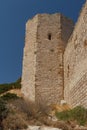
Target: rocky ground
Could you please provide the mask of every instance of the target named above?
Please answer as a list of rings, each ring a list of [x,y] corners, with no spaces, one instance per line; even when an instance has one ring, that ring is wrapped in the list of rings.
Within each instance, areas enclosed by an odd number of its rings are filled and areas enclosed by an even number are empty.
[[[25,130],[64,130],[62,129],[56,128],[44,126],[27,126],[29,127]],[[72,130],[87,130],[87,128],[82,126],[75,126],[77,127],[73,129],[69,129]]]
[[[33,104],[31,102],[31,104],[27,102],[26,102],[22,99],[18,99],[16,100],[12,100],[8,101],[7,108],[8,106],[9,112],[6,118],[4,118],[2,124],[4,127],[4,129],[2,130],[87,130],[86,124],[85,126],[79,126],[77,122],[75,121],[61,121],[58,119],[57,119],[55,115],[51,115],[48,113],[49,109],[47,108],[42,109],[43,107],[39,109]],[[27,127],[28,125],[28,129]]]

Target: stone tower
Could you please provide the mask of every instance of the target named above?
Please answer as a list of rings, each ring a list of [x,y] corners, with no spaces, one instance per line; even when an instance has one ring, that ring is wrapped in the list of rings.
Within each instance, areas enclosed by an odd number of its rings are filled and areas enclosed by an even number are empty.
[[[39,103],[44,103],[42,102],[49,104],[55,103],[59,103],[63,98],[64,92],[64,77],[63,58],[64,50],[67,42],[72,32],[73,28],[73,22],[69,19],[60,14],[55,14],[51,15],[47,14],[41,14],[37,15],[32,19],[27,22],[26,27],[26,34],[24,52],[23,61],[22,80],[22,92],[24,95],[24,97],[32,101]]]

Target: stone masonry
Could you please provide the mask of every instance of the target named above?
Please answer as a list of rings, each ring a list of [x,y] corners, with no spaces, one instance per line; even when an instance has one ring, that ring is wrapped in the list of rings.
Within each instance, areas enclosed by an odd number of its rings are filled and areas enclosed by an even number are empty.
[[[63,55],[66,44],[72,32],[73,28],[73,22],[69,19],[65,17],[60,14],[52,14],[54,15],[45,14],[39,15],[41,14],[37,15],[33,18],[34,19],[28,21],[26,25],[26,35],[24,51],[23,64],[22,86],[22,92],[26,98],[29,98],[29,100],[38,102],[39,103],[44,101],[46,103],[59,103],[61,99],[62,100],[64,96],[63,92],[64,86],[64,76],[63,71],[64,73],[63,60]]]
[[[67,102],[73,106],[80,105],[82,105],[86,107],[87,109],[87,1],[83,8],[81,12],[80,16],[76,24],[75,28],[71,37],[68,42],[65,52],[64,57],[64,89],[64,97]]]
[[[87,108],[87,0],[82,10],[79,18],[74,29],[74,25],[72,21],[68,18],[60,14],[40,14],[36,15],[33,19],[29,20],[26,25],[26,32],[25,43],[23,60],[22,81],[22,92],[24,95],[24,97],[34,102],[39,103],[43,103],[52,104],[59,103],[63,99],[67,101],[67,103],[74,107],[74,106],[78,105],[82,105]]]

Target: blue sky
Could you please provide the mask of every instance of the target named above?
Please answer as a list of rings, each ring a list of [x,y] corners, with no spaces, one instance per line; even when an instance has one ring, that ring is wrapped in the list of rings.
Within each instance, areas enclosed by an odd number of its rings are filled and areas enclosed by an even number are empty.
[[[31,18],[38,13],[55,13],[59,12],[69,17],[74,20],[75,23],[76,21],[82,6],[85,2],[85,0],[0,0],[0,83],[6,83],[13,82],[18,79],[21,75],[22,71],[22,65],[23,51],[25,35],[25,24],[28,19]]]

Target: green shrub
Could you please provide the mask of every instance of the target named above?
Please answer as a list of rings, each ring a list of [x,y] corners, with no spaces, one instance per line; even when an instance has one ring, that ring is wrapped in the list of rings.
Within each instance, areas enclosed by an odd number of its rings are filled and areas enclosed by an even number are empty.
[[[12,85],[8,84],[1,84],[0,87],[0,94],[1,94],[11,89],[12,89]]]
[[[75,107],[72,111],[72,114],[73,118],[77,120],[77,121],[80,125],[84,125],[87,121],[87,109],[85,109],[85,108],[81,106],[79,106]]]
[[[65,121],[71,118],[71,114],[70,116],[71,112],[69,111],[65,111],[61,112],[56,112],[56,116],[60,119]]]
[[[16,82],[12,83],[14,84],[14,88],[20,89],[21,87],[21,78],[19,78]]]
[[[8,111],[7,106],[5,105],[7,105],[5,101],[0,98],[0,120],[4,119],[7,115]]]
[[[20,78],[15,82],[7,84],[0,84],[0,94],[1,94],[12,89],[20,89],[21,87],[21,78]]]
[[[60,112],[56,112],[56,115],[58,119],[66,121],[73,120],[75,120],[79,123],[77,124],[84,125],[87,121],[87,109],[85,109],[85,108],[81,106],[78,106],[72,109],[72,110]]]
[[[1,96],[1,100],[2,99],[7,101],[13,99],[18,99],[19,98],[16,94],[10,93],[6,93],[5,95]]]

